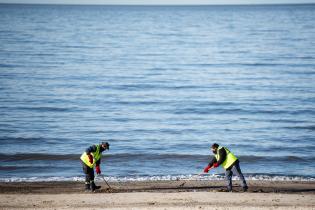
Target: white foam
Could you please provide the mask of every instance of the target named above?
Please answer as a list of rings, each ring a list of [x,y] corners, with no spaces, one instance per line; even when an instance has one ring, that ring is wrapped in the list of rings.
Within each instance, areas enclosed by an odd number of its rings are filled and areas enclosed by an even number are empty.
[[[143,176],[125,177],[121,177],[105,176],[106,180],[113,182],[130,182],[128,181],[134,182],[157,181],[172,181],[187,180],[204,181],[208,181],[225,180],[224,175],[216,174],[207,174],[197,175],[192,174],[188,175],[180,175],[174,176],[176,175],[154,176]],[[82,176],[77,176],[75,177],[30,177],[26,178],[24,177],[20,177],[0,178],[0,182],[40,182],[63,181],[74,181],[83,182],[85,178]],[[315,181],[314,177],[287,176],[261,175],[245,175],[246,180],[263,181]],[[239,180],[239,177],[233,177],[233,180]],[[95,180],[101,180],[101,177],[96,177]]]

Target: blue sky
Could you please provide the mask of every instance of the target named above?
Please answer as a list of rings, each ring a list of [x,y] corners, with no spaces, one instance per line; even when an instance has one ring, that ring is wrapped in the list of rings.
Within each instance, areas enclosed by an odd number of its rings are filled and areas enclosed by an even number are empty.
[[[167,4],[165,5],[174,4],[178,5],[185,4],[222,4],[272,4],[277,3],[275,4],[296,3],[315,3],[315,0],[0,0],[0,3],[27,3],[60,4],[142,4],[154,5],[157,4]]]

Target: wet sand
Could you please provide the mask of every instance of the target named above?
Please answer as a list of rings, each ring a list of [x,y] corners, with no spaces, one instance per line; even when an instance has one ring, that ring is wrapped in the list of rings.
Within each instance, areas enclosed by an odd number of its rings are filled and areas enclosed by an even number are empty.
[[[0,183],[0,209],[108,209],[315,209],[315,182],[293,182],[249,181],[249,188],[248,192],[242,192],[236,180],[234,183],[234,192],[225,192],[225,181],[160,181],[138,182],[109,182],[112,189],[109,190],[105,182],[100,180],[96,183],[102,186],[102,189],[94,193],[84,191],[84,183],[80,182],[22,182]]]

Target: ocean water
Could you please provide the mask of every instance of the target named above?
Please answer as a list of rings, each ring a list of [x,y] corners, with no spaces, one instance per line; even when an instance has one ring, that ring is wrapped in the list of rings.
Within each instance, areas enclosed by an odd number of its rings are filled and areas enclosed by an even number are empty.
[[[179,178],[188,178],[203,171],[211,156],[210,145],[215,142],[227,147],[239,157],[243,172],[248,179],[295,180],[315,180],[315,5],[249,6],[107,6],[7,5],[1,4],[0,12],[0,181],[84,180],[79,157],[88,146],[107,139],[110,143],[110,150],[103,155],[101,168],[104,175],[113,180],[171,180]],[[223,169],[216,169],[199,179],[223,179]]]

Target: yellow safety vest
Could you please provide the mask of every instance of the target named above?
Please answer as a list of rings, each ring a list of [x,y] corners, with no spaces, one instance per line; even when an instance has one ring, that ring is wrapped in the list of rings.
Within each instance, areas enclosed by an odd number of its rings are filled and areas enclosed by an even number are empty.
[[[83,153],[80,158],[85,164],[91,168],[93,168],[98,160],[100,159],[102,154],[100,150],[100,145],[96,145],[96,151],[91,153],[93,157],[93,161],[92,165],[89,161],[89,158],[86,152]]]
[[[219,151],[221,148],[224,148],[226,152],[226,157],[225,161],[221,164],[224,169],[226,169],[230,167],[238,158],[231,152],[225,147],[221,147],[221,145],[218,149],[218,151],[216,155],[215,156],[216,160],[217,158],[217,162],[220,158]]]

